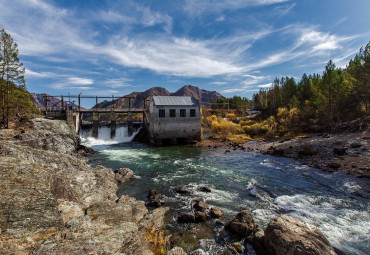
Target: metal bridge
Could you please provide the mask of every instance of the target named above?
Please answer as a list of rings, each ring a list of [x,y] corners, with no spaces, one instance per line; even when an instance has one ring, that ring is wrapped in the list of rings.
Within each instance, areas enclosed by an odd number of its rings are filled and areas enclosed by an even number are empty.
[[[134,102],[133,100],[137,100],[137,97],[125,96],[120,97],[88,96],[81,96],[81,94],[77,96],[57,96],[45,95],[43,96],[44,104],[44,109],[40,109],[45,115],[47,117],[65,119],[69,122],[73,122],[77,133],[79,133],[81,126],[83,114],[92,114],[93,130],[92,134],[94,137],[98,137],[98,130],[100,119],[100,114],[110,114],[111,135],[112,139],[115,135],[116,129],[117,114],[127,114],[128,133],[129,137],[133,133],[132,114],[143,114],[143,121],[145,118],[145,114],[148,109],[148,98],[138,98],[143,101],[143,108],[136,108],[132,107]],[[89,109],[82,107],[81,102],[84,99],[95,99],[95,105],[93,108]],[[106,102],[111,99],[112,104],[105,108],[98,108],[99,104]],[[123,101],[119,99],[124,99],[124,104],[123,102],[120,107],[117,103]]]

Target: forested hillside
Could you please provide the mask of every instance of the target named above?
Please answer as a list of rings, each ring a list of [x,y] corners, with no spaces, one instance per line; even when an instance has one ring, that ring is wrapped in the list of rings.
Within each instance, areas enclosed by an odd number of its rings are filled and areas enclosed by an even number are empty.
[[[297,82],[291,77],[276,78],[269,90],[261,90],[253,96],[253,103],[256,109],[260,110],[267,116],[272,116],[278,114],[296,115],[297,120],[306,124],[319,124],[333,126],[334,124],[353,119],[370,113],[370,41],[365,47],[360,49],[359,53],[354,57],[344,69],[336,67],[332,60],[328,62],[322,74],[303,75],[301,79]]]

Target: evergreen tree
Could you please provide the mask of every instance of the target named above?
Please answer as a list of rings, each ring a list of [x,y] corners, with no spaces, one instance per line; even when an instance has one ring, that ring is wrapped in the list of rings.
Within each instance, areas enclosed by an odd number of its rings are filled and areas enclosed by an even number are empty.
[[[24,76],[25,70],[18,56],[19,53],[17,44],[13,40],[11,36],[6,32],[4,28],[0,28],[0,33],[0,113],[1,121],[6,128],[8,128],[10,119],[21,115],[25,109],[29,110],[29,107],[33,107],[29,94],[26,89]]]

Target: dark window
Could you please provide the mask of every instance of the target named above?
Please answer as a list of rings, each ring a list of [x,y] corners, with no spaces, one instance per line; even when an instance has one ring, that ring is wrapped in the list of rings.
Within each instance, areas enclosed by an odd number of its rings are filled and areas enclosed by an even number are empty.
[[[176,117],[176,110],[174,109],[170,109],[170,117]]]
[[[184,109],[180,109],[180,117],[186,117],[186,110]]]
[[[161,118],[165,118],[165,110],[163,109],[159,109],[159,117]]]
[[[190,109],[190,117],[196,117],[196,110],[194,109]]]

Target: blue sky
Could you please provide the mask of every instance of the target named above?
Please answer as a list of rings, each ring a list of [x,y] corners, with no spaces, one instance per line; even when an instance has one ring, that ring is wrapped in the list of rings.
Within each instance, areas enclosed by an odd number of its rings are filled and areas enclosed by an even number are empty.
[[[26,84],[29,91],[39,93],[45,92],[53,95],[70,94],[121,96],[134,91],[143,91],[154,86],[160,86],[174,92],[184,85],[189,84],[205,89],[219,92],[228,97],[236,95],[250,97],[260,89],[268,87],[275,77],[292,76],[299,80],[303,73],[321,73],[329,59],[333,59],[337,66],[344,67],[348,62],[370,39],[370,0],[299,0],[232,0],[226,1],[204,0],[135,1],[91,0],[0,0],[0,23],[19,45],[20,57],[26,68]]]

